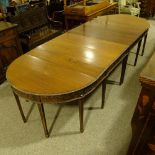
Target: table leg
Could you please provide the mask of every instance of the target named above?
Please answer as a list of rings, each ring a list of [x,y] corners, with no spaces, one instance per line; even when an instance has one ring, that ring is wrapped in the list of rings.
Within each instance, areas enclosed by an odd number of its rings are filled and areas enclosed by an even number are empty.
[[[44,107],[42,103],[37,103],[40,114],[43,126],[45,135],[47,137],[49,137],[49,133],[47,127],[46,119],[45,116]]]
[[[65,17],[65,28],[67,32],[69,28],[68,21],[67,17]]]
[[[18,95],[13,92],[15,98],[19,109],[21,115],[24,123],[27,121],[22,108]]]
[[[101,109],[103,109],[104,105],[105,97],[106,85],[106,78],[102,83],[102,100]]]
[[[83,110],[84,112],[83,107],[83,100],[81,98],[78,102],[80,103],[78,103],[79,105],[79,113],[80,127],[80,132],[82,133],[84,131],[83,124]]]
[[[122,64],[122,68],[120,80],[119,85],[121,85],[122,84],[124,80],[124,76],[125,74],[126,68],[128,57],[128,55],[123,59]]]
[[[148,33],[147,35],[147,32],[144,38],[143,46],[141,56],[145,55],[144,54],[145,47],[147,38]]]
[[[136,66],[139,53],[141,45],[142,39],[138,42],[138,45],[136,55],[135,59],[134,66]]]

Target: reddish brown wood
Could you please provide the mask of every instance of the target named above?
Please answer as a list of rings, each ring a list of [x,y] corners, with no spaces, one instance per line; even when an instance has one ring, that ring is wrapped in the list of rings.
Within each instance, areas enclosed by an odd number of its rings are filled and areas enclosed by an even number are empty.
[[[138,1],[142,3],[140,4],[141,10],[141,16],[147,17],[152,16],[153,17],[155,13],[155,0],[140,0]]]
[[[24,123],[27,121],[22,108],[18,95],[17,95],[13,92],[14,95],[16,100],[17,105],[19,109],[21,115]]]
[[[84,104],[82,99],[80,100],[79,101],[79,113],[80,127],[80,132],[82,133],[84,131],[83,122],[83,107],[84,109],[83,105],[84,107],[83,103]]]
[[[61,34],[62,32],[62,23],[58,22],[59,21],[50,20],[47,14],[47,10],[45,6],[41,7],[36,7],[29,9],[26,11],[20,13],[15,16],[11,16],[8,20],[12,23],[16,23],[18,24],[18,28],[17,28],[20,38],[21,43],[23,48],[23,51],[26,52],[43,43]]]
[[[138,45],[136,55],[134,63],[134,66],[136,66],[138,57],[140,50],[142,39],[138,42]]]
[[[108,1],[98,1],[94,0],[93,3],[95,4],[87,6],[85,2],[83,6],[82,3],[78,3],[73,5],[67,6],[65,3],[64,7],[65,21],[65,25],[67,30],[71,27],[69,23],[77,21],[76,22],[80,23],[79,24],[93,19],[94,18],[98,16],[110,14],[118,13],[118,3],[116,2],[111,3]]]
[[[119,64],[123,62],[123,67],[121,76],[123,81],[125,72],[127,57],[131,48],[143,38],[149,27],[149,23],[144,19],[128,15],[111,15],[107,16],[103,16],[88,22],[48,42],[37,47],[19,58],[10,65],[7,71],[7,77],[8,81],[12,86],[14,93],[29,100],[40,103],[40,104],[47,103],[51,104],[69,102],[83,99],[95,90],[116,68]],[[79,108],[80,120],[80,131],[83,132],[83,104],[80,100]],[[47,128],[45,124],[45,119],[43,111],[40,106],[41,116],[44,126],[45,134],[47,137]]]
[[[128,55],[126,55],[126,56],[122,62],[122,70],[119,84],[120,85],[123,83],[125,74],[127,61],[128,59]],[[135,60],[136,60],[136,59],[135,58]]]
[[[148,33],[147,32],[144,36],[143,46],[141,56],[145,55],[144,54],[146,42]]]
[[[132,126],[132,138],[127,155],[154,155],[155,153],[155,70],[154,72],[155,68],[155,53],[154,53],[151,58],[148,62],[146,66],[144,68],[140,76],[140,80],[142,87],[142,88],[138,101],[132,120],[131,124]]]
[[[42,103],[38,103],[37,105],[40,113],[41,119],[43,126],[45,135],[48,139],[49,135],[49,132],[47,126],[45,114],[44,109],[44,107]]]
[[[5,80],[5,76],[6,70],[9,64],[15,59],[22,54],[22,50],[20,45],[18,36],[17,31],[16,29],[17,25],[6,22],[1,21],[0,24],[0,83],[4,81]]]
[[[105,98],[106,86],[106,80],[107,79],[103,80],[102,85],[102,100],[101,109],[105,108],[104,107]]]

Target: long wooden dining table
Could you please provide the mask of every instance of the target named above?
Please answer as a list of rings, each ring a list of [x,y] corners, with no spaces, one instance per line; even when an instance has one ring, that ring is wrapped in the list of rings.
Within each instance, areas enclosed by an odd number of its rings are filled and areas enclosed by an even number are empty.
[[[22,97],[28,100],[35,102],[38,106],[46,138],[49,137],[49,132],[47,127],[44,109],[44,104],[50,104],[57,103],[59,104],[73,101],[77,101],[79,106],[80,126],[80,131],[84,132],[83,121],[83,109],[85,97],[93,92],[98,86],[102,85],[102,102],[101,106],[103,109],[106,80],[107,78],[119,64],[122,64],[122,69],[120,81],[120,85],[123,83],[126,65],[128,56],[132,47],[138,44],[136,62],[138,56],[141,42],[144,37],[144,42],[142,52],[144,52],[148,29],[149,29],[149,23],[144,19],[133,16],[120,14],[118,15],[110,15],[98,17],[79,26],[33,49],[29,52],[16,59],[8,68],[6,75],[8,81],[12,89],[23,120],[25,123],[27,121],[22,109],[19,97]]]

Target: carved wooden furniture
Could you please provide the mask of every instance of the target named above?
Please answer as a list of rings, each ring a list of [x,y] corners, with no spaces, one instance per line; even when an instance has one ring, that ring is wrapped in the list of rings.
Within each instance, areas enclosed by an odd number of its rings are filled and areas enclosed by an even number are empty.
[[[66,29],[68,29],[69,23],[69,21],[77,21],[81,23],[83,23],[96,17],[100,15],[110,14],[110,12],[116,13],[118,9],[118,3],[116,2],[111,3],[107,0],[101,0],[103,1],[97,0],[92,1],[94,2],[86,2],[86,0],[84,0],[81,2],[71,5],[67,5],[66,0],[64,0],[64,9],[65,19]]]
[[[138,1],[142,3],[140,4],[141,10],[141,16],[144,17],[149,17],[149,16],[153,17],[155,13],[155,0],[140,0]]]
[[[19,109],[24,122],[27,121],[25,117],[19,100],[19,96],[37,103],[41,117],[46,137],[50,135],[46,124],[46,120],[44,110],[44,104],[61,103],[77,101],[79,105],[80,126],[80,130],[82,133],[84,129],[83,124],[83,106],[85,97],[94,91],[98,86],[102,84],[103,93],[102,96],[102,103],[101,107],[103,108],[105,87],[107,77],[111,74],[118,65],[122,62],[122,69],[120,81],[120,85],[123,83],[127,59],[130,49],[141,40],[147,30],[148,30],[149,26],[148,22],[144,19],[138,18],[134,16],[126,15],[110,15],[106,16],[102,16],[79,26],[52,40],[37,47],[19,58],[10,65],[7,71],[7,79],[12,87]]]
[[[36,7],[34,8],[33,8],[24,12],[23,12],[16,16],[12,16],[10,19],[11,22],[14,23],[18,24],[18,31],[20,38],[20,39],[24,52],[28,51],[33,48],[61,34],[62,32],[62,25],[61,23],[57,21],[53,21],[53,20],[48,18],[46,7]]]
[[[142,87],[140,95],[138,101],[132,120],[131,125],[132,123],[132,129],[133,131],[132,138],[128,152],[128,155],[154,155],[155,153],[155,70],[155,53],[154,53],[151,58],[146,65],[140,75],[140,80]]]
[[[20,44],[19,45],[19,40],[16,28],[17,28],[17,25],[6,22],[1,21],[0,24],[0,83],[4,81],[5,79],[5,73],[7,68],[10,63],[20,55],[22,54],[22,50]]]

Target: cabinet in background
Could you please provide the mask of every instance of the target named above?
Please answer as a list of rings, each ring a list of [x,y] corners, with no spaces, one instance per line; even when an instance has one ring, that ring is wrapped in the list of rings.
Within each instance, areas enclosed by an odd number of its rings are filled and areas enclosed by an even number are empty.
[[[0,24],[0,83],[2,83],[5,79],[5,75],[7,67],[12,61],[22,54],[22,50],[21,46],[19,42],[18,34],[16,29],[17,25],[6,22],[1,21]]]
[[[132,127],[132,137],[128,151],[127,155],[155,155],[155,71],[154,73],[155,67],[155,53],[153,53],[153,54],[145,66],[143,70],[140,74],[140,77],[139,77],[141,84],[142,88],[141,91],[137,104],[131,123]]]
[[[138,1],[142,3],[140,4],[141,10],[141,16],[144,17],[153,17],[155,13],[155,0],[140,0]]]

